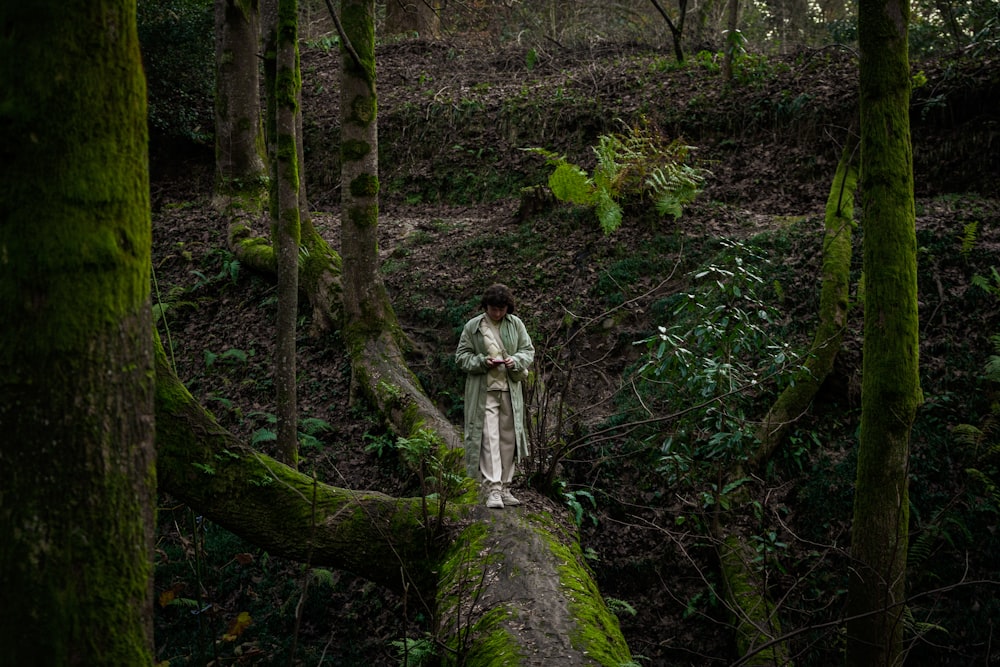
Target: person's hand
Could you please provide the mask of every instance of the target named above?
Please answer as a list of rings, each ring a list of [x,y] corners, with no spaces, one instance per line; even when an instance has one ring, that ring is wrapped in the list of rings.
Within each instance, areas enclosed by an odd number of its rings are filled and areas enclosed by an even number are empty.
[[[505,365],[508,370],[513,370],[515,366],[515,363],[512,357],[508,357],[500,361]]]

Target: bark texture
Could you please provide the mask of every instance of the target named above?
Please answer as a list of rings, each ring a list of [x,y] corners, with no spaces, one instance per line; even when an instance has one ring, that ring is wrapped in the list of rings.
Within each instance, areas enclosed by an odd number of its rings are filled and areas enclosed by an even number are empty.
[[[296,120],[299,112],[300,84],[298,49],[298,5],[296,0],[278,0],[276,74],[273,94],[276,108],[277,218],[271,221],[277,257],[278,299],[276,324],[275,385],[276,390],[277,442],[283,463],[298,467],[296,362],[296,330],[298,307],[298,265],[300,230],[298,141]]]
[[[372,402],[388,417],[398,433],[408,437],[421,427],[436,430],[450,447],[461,447],[461,436],[427,398],[417,379],[406,366],[402,350],[408,343],[397,320],[378,270],[379,260],[377,235],[378,215],[378,148],[374,26],[375,10],[374,0],[343,0],[341,7],[343,31],[341,97],[342,233],[344,325],[343,334],[351,355],[354,388]]]
[[[909,113],[910,79],[907,43],[908,0],[861,0],[859,12],[861,140],[861,182],[863,210],[865,292],[862,405],[852,537],[852,562],[849,584],[847,664],[852,665],[902,665],[902,643],[909,508],[907,479],[910,432],[915,413],[922,400],[919,379],[915,217]]]
[[[147,665],[152,663],[152,539],[155,486],[152,331],[149,292],[151,238],[147,157],[146,94],[136,31],[135,3],[119,0],[70,3],[42,0],[29,3],[3,2],[0,11],[0,189],[0,459],[0,665]]]
[[[260,38],[260,18],[257,0],[217,0],[215,6],[216,71],[215,106],[216,193],[229,195],[251,192],[260,197],[266,175],[263,154],[264,148],[261,123],[259,97],[259,69],[258,54]]]
[[[605,665],[616,666],[635,664],[621,634],[617,618],[608,610],[595,585],[579,546],[578,536],[557,524],[548,515],[519,509],[497,512],[478,505],[471,510],[474,520],[452,544],[441,567],[441,581],[438,591],[439,637],[448,649],[445,665],[490,666],[508,665],[567,666]]]

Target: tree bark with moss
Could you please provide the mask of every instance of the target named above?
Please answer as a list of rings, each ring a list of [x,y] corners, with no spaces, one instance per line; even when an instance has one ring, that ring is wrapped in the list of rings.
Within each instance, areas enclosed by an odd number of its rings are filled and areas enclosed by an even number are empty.
[[[385,415],[400,435],[409,436],[421,428],[428,428],[436,432],[452,447],[461,447],[461,437],[457,430],[432,403],[407,365],[403,351],[409,344],[397,320],[380,274],[377,232],[378,218],[378,148],[374,26],[375,8],[373,0],[343,0],[341,4],[342,42],[341,119],[341,145],[343,294],[345,321],[342,331],[352,362],[353,387]]]
[[[844,150],[826,204],[819,321],[808,359],[792,384],[776,400],[756,433],[760,445],[744,466],[738,466],[727,478],[731,482],[745,478],[747,471],[764,467],[784,440],[787,431],[798,417],[805,412],[822,383],[832,370],[847,324],[853,217],[853,202],[856,180],[851,151]],[[770,598],[765,566],[741,527],[755,523],[752,519],[740,520],[732,511],[718,513],[713,520],[712,531],[719,543],[718,552],[724,585],[723,592],[735,627],[737,650],[747,665],[791,664],[787,643],[774,641],[782,634],[777,605]],[[752,485],[744,484],[729,495],[730,507],[743,509],[751,499]]]
[[[283,462],[296,468],[298,458],[296,368],[296,330],[298,307],[298,263],[300,234],[299,187],[300,179],[298,157],[296,120],[299,108],[300,81],[298,51],[298,4],[296,0],[278,0],[276,40],[276,72],[273,96],[275,101],[276,182],[277,206],[272,208],[278,214],[272,221],[272,236],[275,242],[278,286],[274,372],[276,393],[277,443]]]
[[[846,330],[849,306],[850,269],[852,253],[852,233],[854,225],[854,199],[857,180],[857,169],[853,163],[853,150],[844,149],[826,204],[820,291],[819,322],[803,368],[795,377],[795,381],[782,392],[767,414],[757,432],[760,447],[754,458],[758,464],[768,461],[795,422],[807,409],[824,381],[832,371]]]
[[[909,440],[912,424],[922,397],[919,381],[919,335],[917,297],[914,189],[909,117],[910,73],[907,47],[909,0],[861,0],[859,11],[861,143],[861,184],[863,209],[864,327],[862,408],[852,534],[847,633],[847,664],[852,665],[899,665],[903,662],[902,640],[909,510],[908,491]]]
[[[146,93],[136,30],[135,3],[119,0],[72,3],[41,0],[0,3],[0,96],[0,202],[0,314],[0,579],[0,665],[147,665],[152,663],[152,540],[155,487],[152,330],[149,283],[151,238],[147,154]]]
[[[217,0],[215,4],[216,73],[215,108],[216,193],[225,197],[249,196],[259,207],[267,175],[264,160],[264,147],[260,113],[259,94],[260,83],[258,54],[260,39],[260,14],[257,0]]]
[[[623,665],[632,660],[618,623],[602,599],[580,549],[578,534],[554,521],[550,511],[490,513],[475,500],[447,504],[443,513],[449,539],[439,539],[440,532],[425,521],[424,501],[436,515],[436,499],[393,498],[377,492],[337,488],[323,484],[250,448],[223,429],[193,398],[169,368],[163,349],[157,346],[156,398],[158,467],[161,488],[216,523],[267,550],[269,554],[306,562],[313,566],[344,569],[408,595],[430,617],[437,619],[435,638],[444,664],[509,665],[522,658],[526,664]]]

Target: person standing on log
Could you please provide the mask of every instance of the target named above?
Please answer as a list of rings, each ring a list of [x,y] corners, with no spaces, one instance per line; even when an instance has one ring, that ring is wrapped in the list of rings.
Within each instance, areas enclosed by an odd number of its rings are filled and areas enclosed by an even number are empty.
[[[511,291],[506,285],[494,284],[486,290],[481,301],[482,313],[469,320],[463,328],[456,354],[457,366],[467,373],[464,396],[464,443],[467,474],[482,483],[486,492],[486,507],[496,509],[522,504],[508,488],[514,475],[515,462],[529,455],[529,445],[524,426],[524,395],[522,386],[534,357],[534,348],[523,321],[514,314],[515,304]]]

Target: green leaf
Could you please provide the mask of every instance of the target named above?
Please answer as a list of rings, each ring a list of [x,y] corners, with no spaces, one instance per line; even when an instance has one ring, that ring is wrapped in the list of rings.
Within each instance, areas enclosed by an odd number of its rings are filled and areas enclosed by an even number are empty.
[[[555,197],[559,200],[581,205],[592,205],[594,197],[592,183],[584,171],[575,165],[567,163],[560,163],[549,177],[549,187]]]
[[[622,210],[618,203],[614,201],[606,190],[601,190],[597,195],[596,213],[600,221],[601,227],[605,234],[609,234],[615,231],[620,227],[622,219]]]

